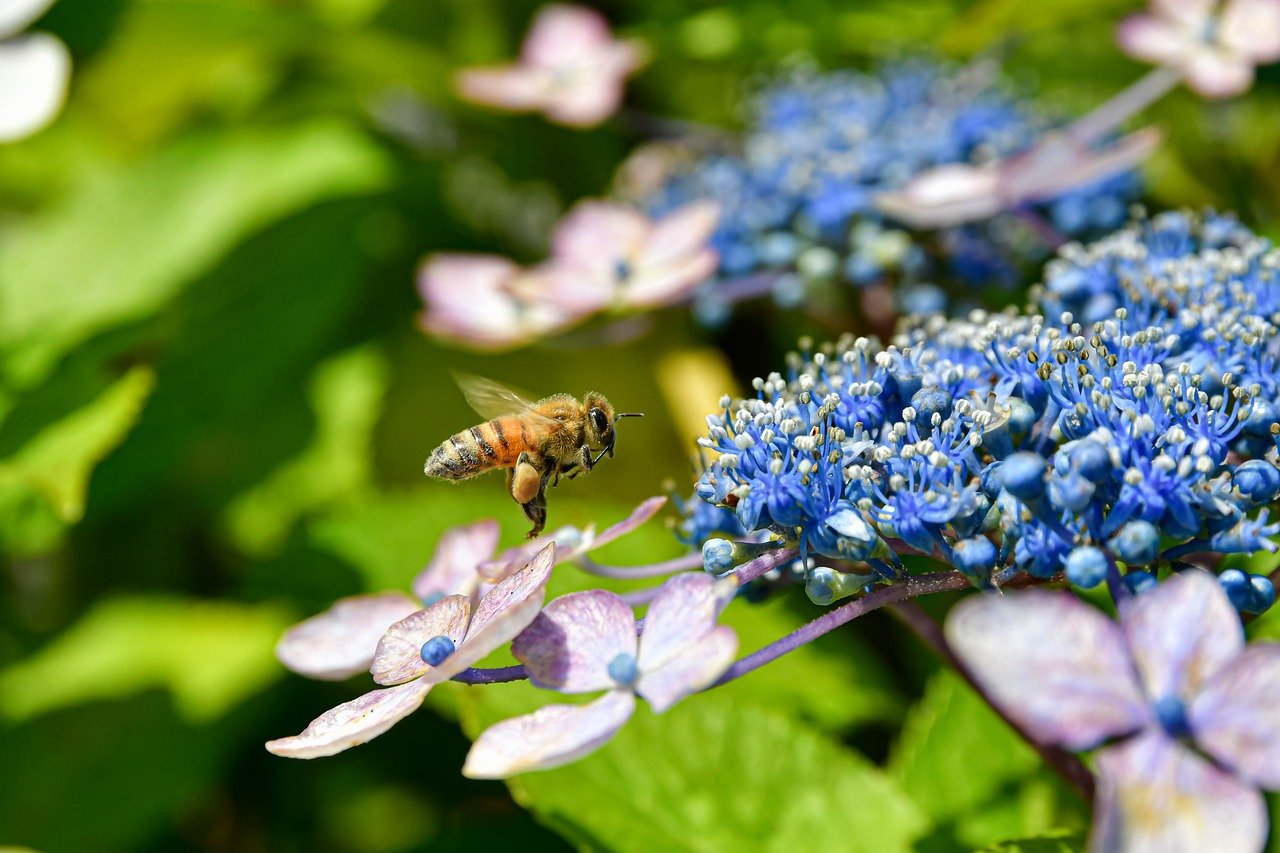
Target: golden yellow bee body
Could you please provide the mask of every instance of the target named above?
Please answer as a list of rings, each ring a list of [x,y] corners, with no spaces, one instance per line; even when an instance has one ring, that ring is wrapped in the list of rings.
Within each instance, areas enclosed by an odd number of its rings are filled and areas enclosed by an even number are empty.
[[[459,380],[470,405],[489,420],[461,431],[442,442],[428,457],[423,472],[428,476],[449,481],[464,480],[492,470],[507,469],[507,489],[535,526],[529,533],[530,539],[542,531],[546,518],[546,485],[556,485],[561,475],[572,478],[589,471],[605,455],[613,456],[616,440],[615,423],[618,418],[640,415],[633,413],[617,414],[605,396],[591,391],[580,401],[568,394],[558,394],[533,402],[489,380],[470,377]]]

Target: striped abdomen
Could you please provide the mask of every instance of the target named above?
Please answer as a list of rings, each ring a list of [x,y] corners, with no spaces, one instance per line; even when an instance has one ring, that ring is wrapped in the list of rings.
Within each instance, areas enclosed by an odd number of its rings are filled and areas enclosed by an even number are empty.
[[[424,471],[428,476],[449,480],[461,480],[498,468],[514,467],[522,450],[537,454],[537,448],[530,442],[538,438],[520,416],[503,416],[462,431],[448,438],[432,452],[424,467]]]

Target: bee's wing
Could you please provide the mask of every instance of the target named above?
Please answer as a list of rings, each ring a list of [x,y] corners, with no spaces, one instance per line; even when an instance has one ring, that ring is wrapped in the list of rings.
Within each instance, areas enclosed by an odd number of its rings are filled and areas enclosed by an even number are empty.
[[[535,403],[523,395],[499,383],[485,378],[467,374],[455,374],[455,378],[468,403],[478,414],[487,419],[516,414],[557,424],[555,420],[539,413],[534,409]]]

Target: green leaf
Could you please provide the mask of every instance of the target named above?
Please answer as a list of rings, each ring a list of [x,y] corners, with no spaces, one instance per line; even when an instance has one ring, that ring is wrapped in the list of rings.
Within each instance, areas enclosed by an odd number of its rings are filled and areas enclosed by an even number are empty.
[[[383,184],[387,171],[381,154],[362,135],[334,121],[320,121],[282,129],[240,131],[187,139],[143,161],[107,171],[47,211],[11,228],[0,246],[0,349],[4,356],[3,369],[19,386],[31,386],[46,374],[60,356],[98,330],[152,313],[192,280],[206,272],[237,242],[268,224],[325,198],[371,192]]]
[[[510,782],[514,796],[546,822],[586,848],[611,847],[693,851],[750,850],[907,850],[926,827],[921,813],[884,773],[865,759],[793,718],[769,710],[741,707],[729,697],[711,694],[690,698],[662,716],[642,707],[614,740],[589,757],[557,769],[520,776]],[[486,723],[561,698],[523,684],[470,690],[461,697],[465,723],[473,736]]]
[[[74,523],[81,518],[90,476],[95,465],[122,440],[133,425],[154,384],[154,372],[149,368],[137,366],[113,384],[94,401],[47,427],[6,459],[0,460],[0,490],[20,483],[41,495],[65,523]]]
[[[1027,744],[967,685],[948,670],[933,676],[922,699],[910,714],[890,758],[889,771],[905,790],[936,822],[933,840],[941,847],[955,846],[978,847],[1006,838],[1024,836],[1083,822],[1083,805],[1047,770],[1036,752]]]
[[[983,848],[983,853],[1076,853],[1085,849],[1088,835],[1082,830],[1074,829],[1059,829],[1032,837],[1008,840]]]
[[[262,558],[278,551],[295,520],[305,513],[366,489],[372,477],[371,440],[389,378],[386,357],[372,347],[364,347],[336,356],[318,366],[309,393],[316,420],[316,433],[310,445],[298,456],[284,464],[253,489],[240,496],[227,508],[226,521],[235,542],[247,553]]]
[[[291,615],[273,606],[146,597],[123,597],[99,602],[83,618],[34,655],[0,672],[0,714],[12,720],[23,720],[80,703],[129,696],[158,686],[171,691],[178,712],[193,723],[216,718],[276,679],[283,672],[273,657],[274,644],[291,621]]]

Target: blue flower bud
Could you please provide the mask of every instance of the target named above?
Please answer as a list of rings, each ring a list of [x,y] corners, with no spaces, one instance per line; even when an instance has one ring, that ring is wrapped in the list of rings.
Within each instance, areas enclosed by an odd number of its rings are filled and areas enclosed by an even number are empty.
[[[456,651],[455,643],[449,636],[439,635],[428,640],[421,646],[420,655],[423,661],[431,666],[438,666]]]
[[[825,606],[857,593],[873,580],[873,576],[840,572],[828,567],[819,566],[813,568],[806,574],[805,587],[806,594],[814,604]]]
[[[1275,602],[1275,588],[1269,577],[1262,575],[1252,575],[1250,579],[1250,600],[1248,610],[1253,613],[1260,614],[1268,610]]]
[[[984,495],[994,501],[1003,489],[1003,483],[1000,470],[1002,462],[997,460],[986,466],[980,474],[980,488]]]
[[[1128,565],[1149,565],[1157,560],[1159,549],[1159,532],[1152,523],[1142,520],[1135,520],[1127,523],[1109,540],[1108,544],[1119,559]]]
[[[1173,738],[1187,737],[1191,732],[1185,705],[1180,698],[1175,695],[1169,695],[1155,702],[1153,707],[1157,720],[1168,735]]]
[[[1009,431],[1017,441],[1028,435],[1040,416],[1036,409],[1023,398],[1014,397],[1009,400],[1010,413],[1008,423]]]
[[[1068,455],[1070,466],[1081,476],[1093,483],[1100,483],[1107,479],[1113,469],[1109,451],[1103,443],[1090,439],[1084,439],[1075,443]]]
[[[1272,424],[1280,420],[1280,409],[1275,402],[1260,398],[1255,398],[1251,404],[1249,412],[1244,423],[1244,432],[1249,435],[1260,438],[1266,438],[1271,436],[1270,428]]]
[[[1076,471],[1070,471],[1064,476],[1053,476],[1049,482],[1049,496],[1052,503],[1059,508],[1078,513],[1085,509],[1093,499],[1096,488],[1095,484]]]
[[[706,541],[702,547],[703,564],[705,571],[715,575],[719,575],[732,570],[736,565],[734,554],[734,543],[722,538],[713,538]]]
[[[985,586],[989,581],[997,560],[997,547],[986,537],[975,537],[958,541],[953,547],[952,552],[953,563],[960,572],[981,586]]]
[[[924,315],[941,313],[945,311],[947,306],[947,298],[945,292],[934,284],[921,283],[907,289],[903,294],[900,301],[903,312],[907,314],[918,315]]]
[[[1271,503],[1280,493],[1280,468],[1263,459],[1254,459],[1243,462],[1232,474],[1233,483],[1243,495],[1255,504]]]
[[[607,665],[607,673],[611,679],[621,686],[632,686],[638,678],[638,666],[635,656],[625,652],[617,654]]]
[[[1252,601],[1252,587],[1250,574],[1235,568],[1223,570],[1218,577],[1219,583],[1232,605],[1239,611],[1248,610]]]
[[[1010,456],[1002,462],[1000,474],[1004,489],[1021,501],[1029,503],[1037,501],[1043,496],[1045,487],[1046,460],[1038,454],[1029,452],[1019,452]]]
[[[936,386],[928,386],[922,388],[911,397],[911,405],[916,411],[915,422],[918,428],[927,431],[931,429],[932,416],[936,413],[944,419],[950,416],[954,402],[950,394]]]
[[[1109,564],[1105,553],[1098,548],[1091,546],[1081,546],[1074,549],[1067,558],[1065,565],[1066,576],[1073,585],[1085,589],[1094,588],[1104,581],[1109,569]]]
[[[1157,586],[1159,582],[1153,573],[1142,570],[1134,570],[1124,575],[1123,580],[1125,585],[1132,594],[1139,595]]]
[[[764,234],[760,239],[757,250],[760,261],[766,266],[773,267],[784,267],[790,264],[796,256],[799,248],[799,242],[795,235],[785,231],[775,231]]]

